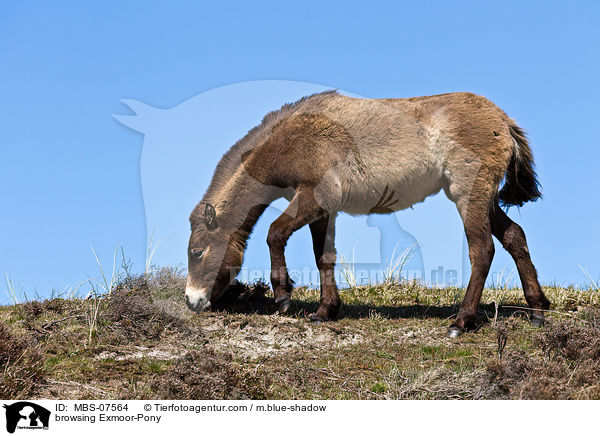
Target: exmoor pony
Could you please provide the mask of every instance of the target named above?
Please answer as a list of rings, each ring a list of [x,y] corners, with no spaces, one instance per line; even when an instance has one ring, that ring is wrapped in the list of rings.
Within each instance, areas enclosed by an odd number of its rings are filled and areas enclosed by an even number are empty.
[[[306,97],[269,114],[225,154],[217,166],[207,192],[191,214],[186,301],[190,309],[200,313],[222,296],[240,269],[247,240],[256,222],[269,204],[282,196],[290,201],[287,209],[271,224],[267,239],[271,260],[271,278],[275,299],[281,313],[290,307],[293,283],[288,274],[284,253],[286,242],[295,231],[306,225],[310,226],[316,263],[320,273],[321,302],[312,319],[317,322],[337,319],[342,305],[333,276],[336,258],[334,242],[336,216],[340,212],[354,214],[388,213],[406,208],[442,190],[456,206],[464,224],[472,270],[465,296],[457,316],[447,332],[451,338],[475,327],[477,309],[494,253],[493,234],[515,260],[534,324],[541,325],[549,302],[543,293],[531,260],[523,230],[506,215],[500,205],[521,205],[541,197],[534,169],[532,154],[523,130],[497,106],[485,98],[471,93],[457,93],[401,99],[371,99],[353,98],[329,91]]]

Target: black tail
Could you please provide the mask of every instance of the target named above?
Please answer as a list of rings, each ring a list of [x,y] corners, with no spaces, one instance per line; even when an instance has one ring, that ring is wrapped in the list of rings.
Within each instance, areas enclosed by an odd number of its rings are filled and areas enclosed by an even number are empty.
[[[502,205],[509,205],[522,206],[525,202],[534,201],[541,197],[540,187],[534,167],[532,151],[529,145],[524,131],[514,123],[509,124],[510,133],[515,143],[515,146],[511,160],[506,172],[506,176],[504,185],[499,193],[499,200]]]

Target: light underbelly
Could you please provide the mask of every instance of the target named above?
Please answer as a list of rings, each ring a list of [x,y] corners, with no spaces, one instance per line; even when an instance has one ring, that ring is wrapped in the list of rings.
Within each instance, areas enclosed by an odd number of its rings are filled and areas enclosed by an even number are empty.
[[[424,174],[411,177],[393,178],[374,178],[364,179],[362,184],[358,179],[350,185],[343,202],[342,211],[355,215],[377,213],[388,213],[408,208],[415,204],[423,201],[428,197],[437,193],[442,189],[442,177],[435,171],[431,171]]]

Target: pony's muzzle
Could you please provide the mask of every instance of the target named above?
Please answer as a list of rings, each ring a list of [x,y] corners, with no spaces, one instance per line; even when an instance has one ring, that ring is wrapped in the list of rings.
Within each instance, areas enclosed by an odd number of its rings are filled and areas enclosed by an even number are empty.
[[[189,309],[197,313],[200,313],[210,308],[211,304],[210,299],[205,296],[205,292],[201,289],[195,290],[197,289],[192,290],[188,288],[186,290],[186,304]]]

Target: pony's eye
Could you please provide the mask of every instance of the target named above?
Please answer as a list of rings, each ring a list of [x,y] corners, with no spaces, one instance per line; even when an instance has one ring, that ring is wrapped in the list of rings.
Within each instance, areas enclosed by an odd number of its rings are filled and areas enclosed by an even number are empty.
[[[191,250],[192,256],[196,259],[201,259],[204,253],[204,250],[202,249],[193,249]]]

